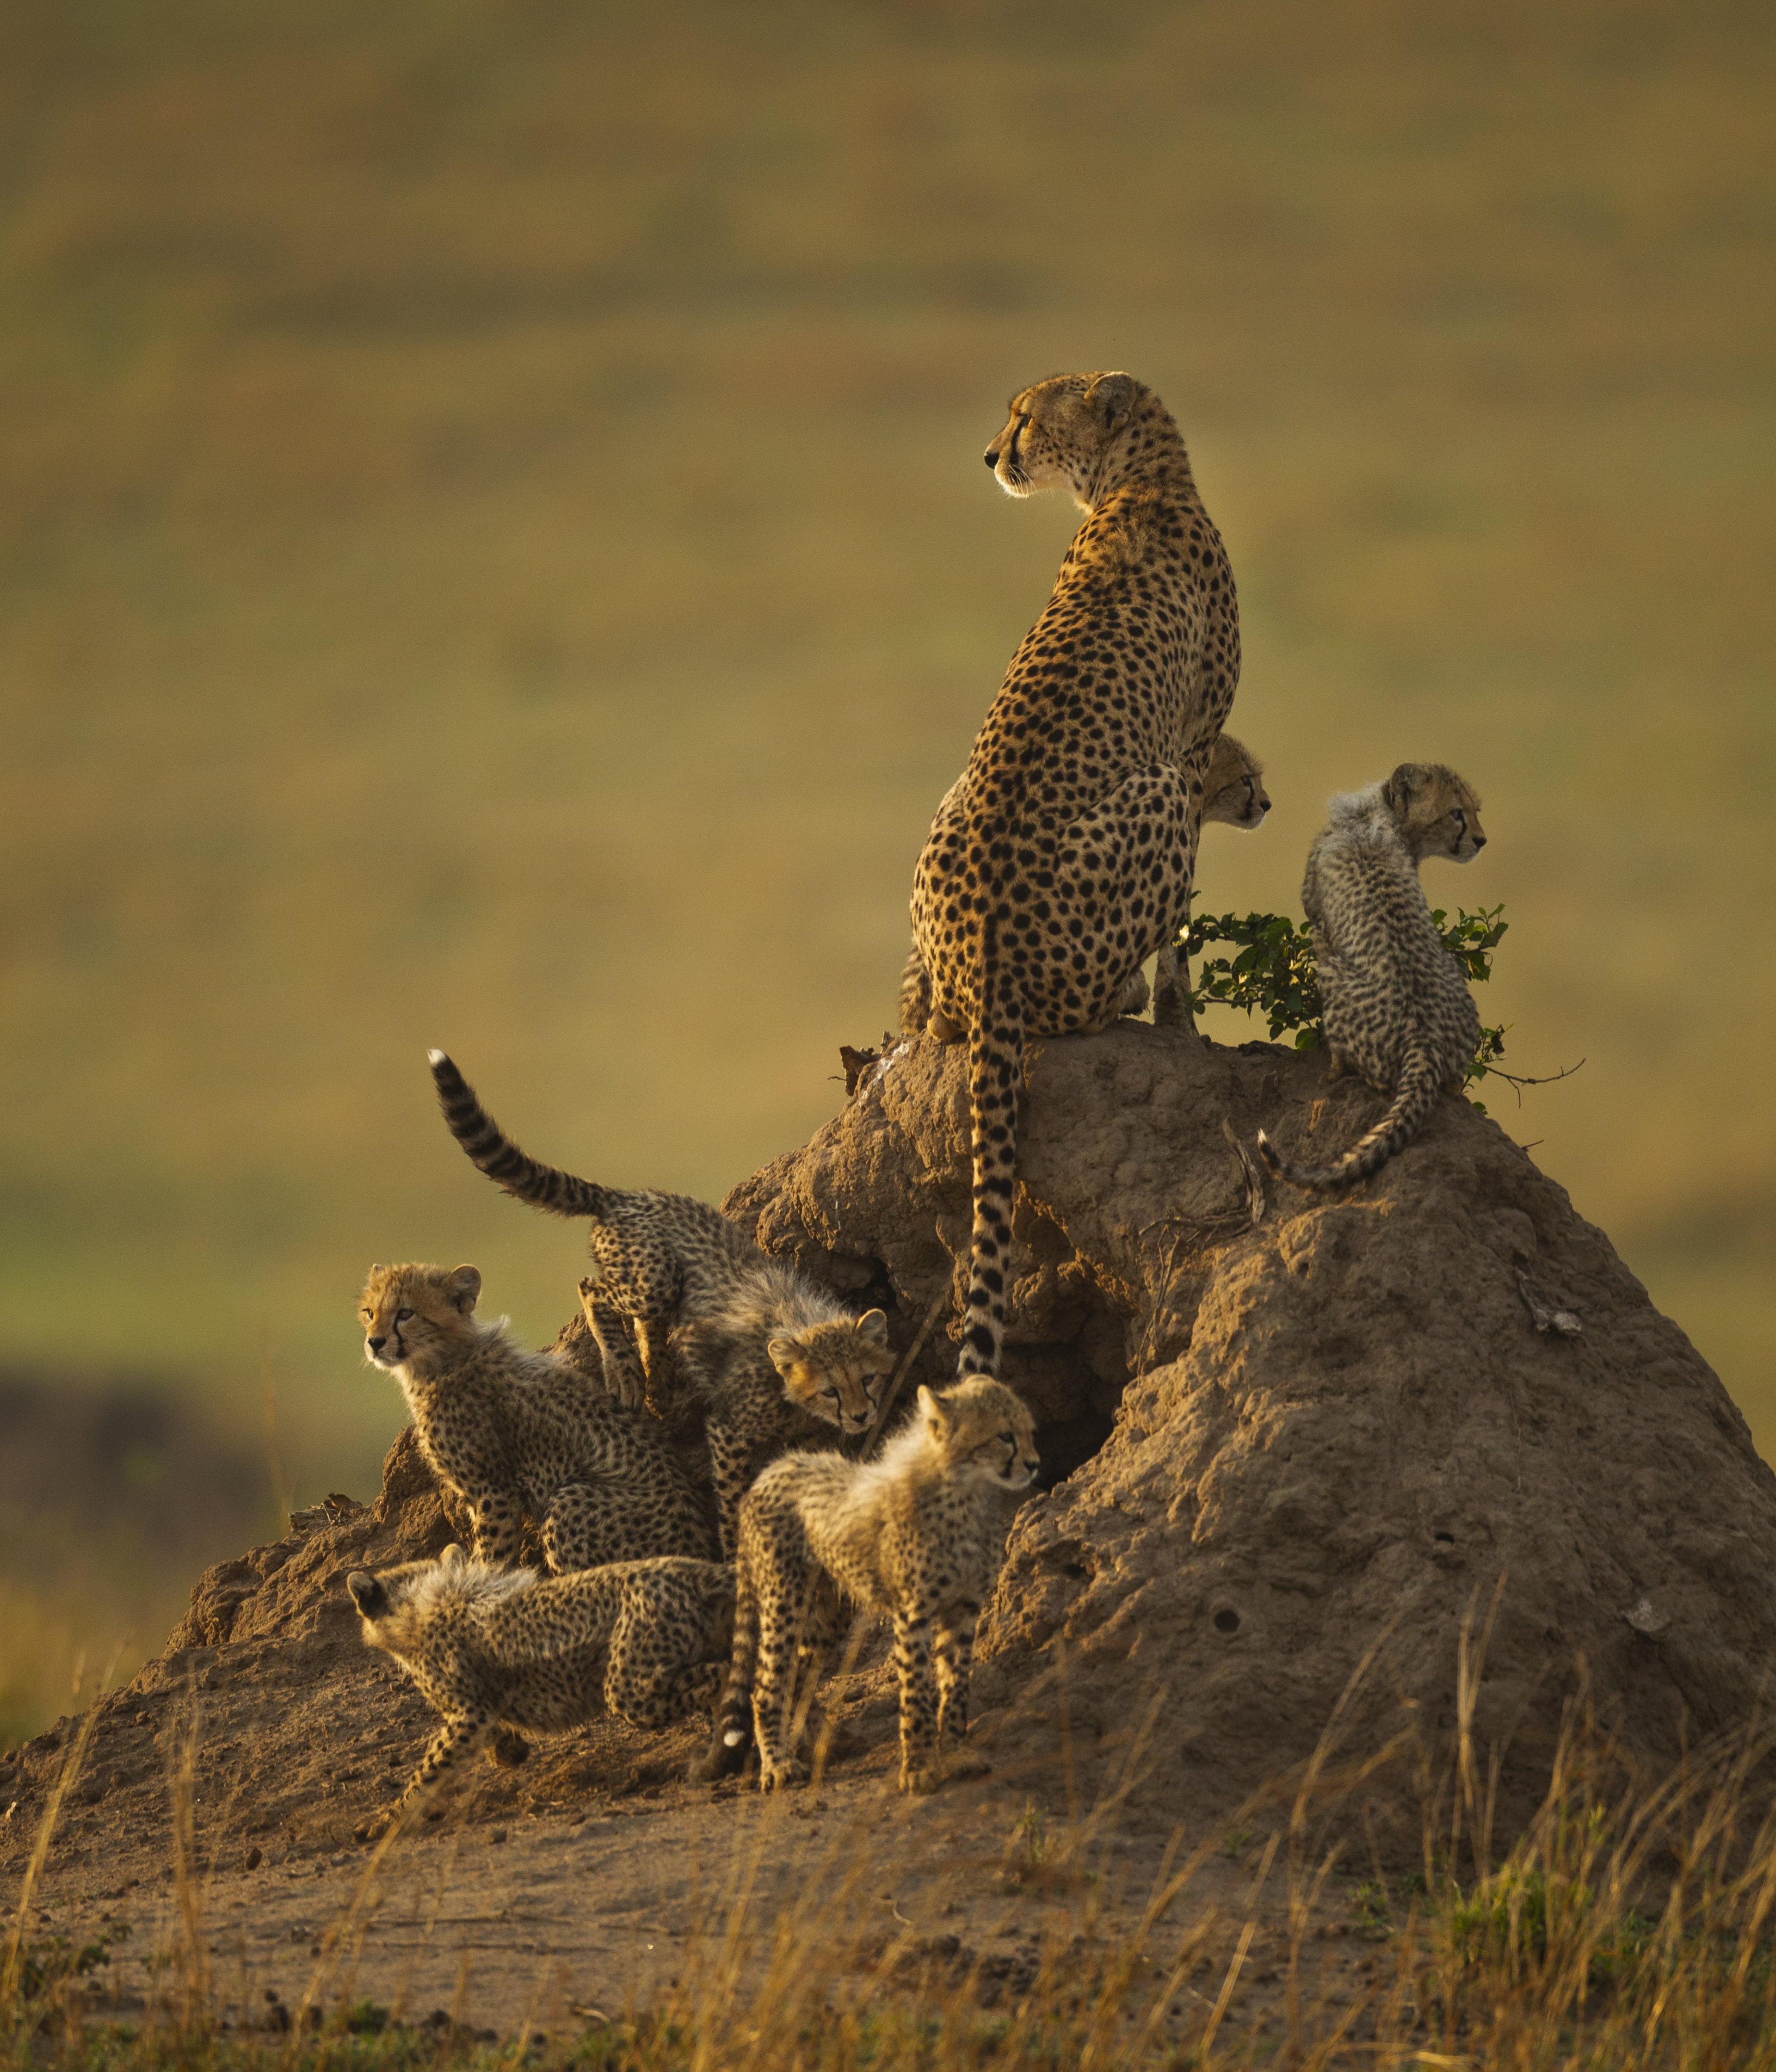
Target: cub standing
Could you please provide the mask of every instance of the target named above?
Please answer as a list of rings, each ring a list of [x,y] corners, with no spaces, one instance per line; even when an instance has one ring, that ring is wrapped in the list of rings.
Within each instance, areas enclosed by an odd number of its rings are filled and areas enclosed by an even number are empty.
[[[1335,1166],[1303,1167],[1280,1156],[1261,1130],[1258,1146],[1269,1167],[1298,1185],[1319,1189],[1347,1186],[1374,1174],[1409,1142],[1443,1091],[1459,1092],[1478,1043],[1480,1022],[1463,972],[1439,936],[1418,878],[1419,863],[1433,855],[1467,863],[1486,845],[1477,795],[1455,771],[1441,764],[1402,763],[1386,781],[1331,800],[1330,824],[1311,847],[1303,887],[1304,909],[1312,928],[1324,1035],[1334,1075],[1351,1067],[1378,1092],[1392,1098],[1388,1112]]]
[[[1013,1390],[986,1377],[969,1377],[939,1395],[921,1388],[915,1416],[873,1462],[857,1463],[831,1453],[789,1454],[767,1467],[741,1504],[734,1655],[716,1739],[701,1774],[712,1774],[746,1737],[749,1711],[767,1791],[801,1779],[807,1771],[796,1756],[796,1670],[800,1659],[808,1695],[837,1636],[829,1605],[832,1587],[852,1603],[891,1619],[900,1688],[901,1789],[928,1792],[942,1780],[944,1753],[967,1733],[967,1695],[976,1621],[1004,1559],[1005,1496],[1028,1490],[1038,1466],[1031,1415]]]
[[[711,1711],[722,1688],[732,1630],[733,1572],[708,1561],[672,1557],[623,1561],[557,1578],[540,1579],[530,1569],[498,1570],[451,1546],[438,1560],[415,1562],[375,1573],[354,1570],[347,1579],[366,1644],[392,1655],[444,1719],[394,1810],[397,1816],[500,1726],[557,1731],[582,1725],[607,1711],[642,1729],[659,1729],[694,1710]]]
[[[526,1515],[540,1526],[546,1564],[556,1573],[648,1556],[705,1556],[710,1550],[705,1512],[655,1421],[598,1393],[572,1363],[554,1353],[528,1351],[508,1338],[504,1320],[483,1325],[474,1314],[482,1281],[476,1268],[405,1264],[372,1267],[360,1305],[368,1360],[400,1379],[427,1464],[471,1509],[476,1554],[491,1564],[516,1561]]]

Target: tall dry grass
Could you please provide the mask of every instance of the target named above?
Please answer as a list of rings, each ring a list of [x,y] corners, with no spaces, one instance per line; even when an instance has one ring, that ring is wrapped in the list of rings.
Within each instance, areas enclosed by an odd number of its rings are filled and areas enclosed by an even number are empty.
[[[374,1920],[412,1839],[396,1828],[364,1856],[298,2006],[267,2011],[248,1975],[226,1985],[207,1956],[204,1881],[190,1842],[189,1806],[199,1766],[198,1712],[176,1744],[167,1785],[174,1804],[171,1947],[139,1953],[142,1984],[95,1991],[95,1971],[70,1945],[37,1941],[33,1912],[62,1806],[78,1781],[89,1729],[76,1735],[45,1807],[0,1969],[0,2063],[10,2072],[61,2065],[117,2070],[476,2063],[582,2065],[632,2072],[911,2072],[989,2066],[1080,2068],[1377,2068],[1377,2072],[1753,2072],[1776,2064],[1776,1733],[1761,1725],[1696,1745],[1668,1776],[1638,1778],[1581,1697],[1570,1706],[1540,1805],[1520,1835],[1494,1852],[1497,1770],[1474,1744],[1470,1709],[1443,1759],[1420,1766],[1423,1856],[1413,1869],[1365,1864],[1348,1815],[1398,1749],[1356,1764],[1341,1755],[1335,1717],[1314,1761],[1187,1845],[1175,1835],[1145,1895],[1124,1906],[1114,1844],[1125,1795],[1156,1755],[1156,1712],[1093,1803],[1049,1827],[1027,1813],[1006,1837],[1001,1882],[1013,1908],[1039,1893],[1044,1932],[1011,1960],[938,1931],[944,1914],[913,1900],[919,1921],[881,1906],[881,1809],[859,1803],[824,1836],[796,1826],[779,1803],[734,1809],[735,1845],[678,1980],[652,2005],[578,2010],[582,2028],[532,2018],[494,2041],[474,2028],[466,1978],[453,2018],[413,2029],[364,1987],[388,1983],[374,1963]],[[431,1861],[440,1900],[458,1859],[447,1848]]]

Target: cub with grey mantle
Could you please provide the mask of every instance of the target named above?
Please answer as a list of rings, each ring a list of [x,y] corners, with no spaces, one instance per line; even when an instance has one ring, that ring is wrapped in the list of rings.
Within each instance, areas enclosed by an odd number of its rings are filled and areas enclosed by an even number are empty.
[[[1478,1042],[1480,1022],[1462,969],[1440,938],[1417,876],[1420,861],[1433,855],[1469,862],[1486,844],[1476,793],[1454,771],[1440,764],[1401,763],[1387,780],[1330,801],[1330,820],[1310,850],[1303,887],[1303,906],[1312,928],[1324,1035],[1334,1075],[1352,1067],[1378,1092],[1392,1097],[1387,1113],[1335,1166],[1310,1168],[1284,1158],[1260,1130],[1258,1147],[1269,1167],[1298,1185],[1319,1189],[1344,1187],[1371,1176],[1408,1145],[1443,1092],[1459,1092]]]

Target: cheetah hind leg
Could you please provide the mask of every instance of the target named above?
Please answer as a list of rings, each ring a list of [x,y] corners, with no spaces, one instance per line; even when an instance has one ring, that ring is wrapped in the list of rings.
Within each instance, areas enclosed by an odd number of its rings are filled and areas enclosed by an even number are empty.
[[[939,1763],[945,1778],[955,1778],[986,1774],[991,1766],[976,1758],[956,1755],[956,1749],[965,1740],[968,1726],[969,1684],[977,1612],[971,1607],[951,1620],[939,1622],[935,1634],[933,1652],[939,1696],[937,1737]]]
[[[628,1543],[621,1515],[614,1515],[611,1503],[594,1487],[584,1482],[566,1483],[555,1491],[542,1524],[542,1538],[545,1564],[553,1574],[565,1574],[594,1568],[633,1556],[639,1550]]]
[[[600,1283],[586,1277],[578,1283],[583,1312],[601,1355],[606,1387],[626,1408],[645,1408],[647,1389],[646,1378],[629,1319],[604,1296]]]

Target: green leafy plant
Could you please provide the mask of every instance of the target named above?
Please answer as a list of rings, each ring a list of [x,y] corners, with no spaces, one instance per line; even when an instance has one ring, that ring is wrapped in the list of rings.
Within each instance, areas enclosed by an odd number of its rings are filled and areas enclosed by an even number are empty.
[[[1271,1040],[1292,1034],[1297,1050],[1309,1050],[1322,1043],[1322,1010],[1310,930],[1285,915],[1255,914],[1195,916],[1179,944],[1193,960],[1195,982],[1189,996],[1193,1013],[1211,1004],[1265,1015]],[[1433,910],[1433,919],[1444,943],[1471,983],[1490,978],[1494,952],[1507,929],[1502,905],[1474,912],[1458,908],[1453,923],[1444,910]],[[1498,1071],[1508,1025],[1482,1026],[1474,1055],[1466,1071],[1467,1085],[1494,1073],[1516,1086],[1528,1083]],[[1202,952],[1211,945],[1222,945],[1232,952],[1201,960]]]

